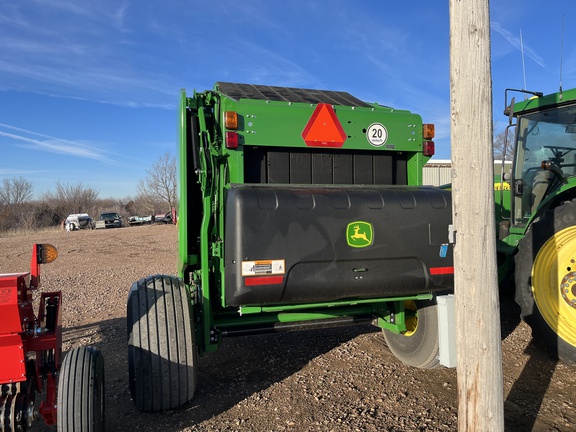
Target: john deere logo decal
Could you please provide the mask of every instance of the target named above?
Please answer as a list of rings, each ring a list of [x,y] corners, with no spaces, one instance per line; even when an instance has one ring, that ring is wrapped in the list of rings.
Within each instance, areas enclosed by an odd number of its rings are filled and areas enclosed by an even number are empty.
[[[359,248],[367,247],[371,245],[373,240],[373,227],[369,222],[359,221],[348,223],[346,232],[347,242],[349,246]]]

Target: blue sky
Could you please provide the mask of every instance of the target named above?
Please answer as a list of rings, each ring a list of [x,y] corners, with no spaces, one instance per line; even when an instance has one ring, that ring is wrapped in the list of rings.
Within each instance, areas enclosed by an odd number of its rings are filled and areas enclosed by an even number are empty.
[[[55,189],[56,182],[91,187],[100,192],[100,198],[136,196],[137,181],[146,177],[146,170],[167,151],[177,154],[177,110],[181,88],[201,90],[210,89],[216,81],[225,81],[346,91],[361,99],[419,113],[425,122],[436,123],[436,159],[450,159],[449,1],[415,0],[411,1],[279,0],[212,1],[180,0],[3,0],[0,10],[0,179],[23,176],[33,184],[35,196]],[[548,93],[559,90],[562,16],[565,20],[562,82],[565,89],[576,86],[576,1],[507,0],[491,2],[491,38],[495,130],[504,130],[504,88],[524,88],[524,74],[527,88]],[[520,33],[523,41],[525,75],[523,71]]]

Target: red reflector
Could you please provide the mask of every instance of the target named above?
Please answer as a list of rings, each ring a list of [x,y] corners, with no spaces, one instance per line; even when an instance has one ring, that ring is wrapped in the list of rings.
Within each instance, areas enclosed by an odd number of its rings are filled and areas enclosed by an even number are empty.
[[[226,148],[231,149],[237,149],[238,147],[238,135],[236,132],[232,132],[228,131],[225,136],[226,142]]]
[[[334,147],[338,148],[342,147],[347,136],[342,127],[331,104],[319,103],[312,114],[301,135],[307,146],[318,147]]]
[[[423,152],[424,156],[433,156],[435,153],[435,145],[433,141],[424,141],[423,144]]]
[[[264,285],[269,285],[282,284],[284,276],[265,276],[263,277],[249,277],[245,278],[245,286]]]
[[[444,267],[430,268],[430,274],[433,275],[439,275],[454,274],[454,268],[453,266],[451,267]]]

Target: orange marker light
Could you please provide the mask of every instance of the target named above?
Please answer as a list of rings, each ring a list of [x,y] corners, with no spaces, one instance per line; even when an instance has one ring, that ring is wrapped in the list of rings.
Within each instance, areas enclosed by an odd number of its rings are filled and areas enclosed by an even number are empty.
[[[434,138],[435,134],[435,129],[434,124],[423,124],[423,138],[426,140],[430,140]]]
[[[224,115],[225,117],[225,126],[227,129],[236,130],[238,129],[238,116],[236,112],[230,111],[226,111]]]
[[[53,262],[57,258],[58,254],[57,248],[50,244],[40,244],[38,245],[40,253],[38,259],[39,259],[39,263],[43,264],[47,264]]]

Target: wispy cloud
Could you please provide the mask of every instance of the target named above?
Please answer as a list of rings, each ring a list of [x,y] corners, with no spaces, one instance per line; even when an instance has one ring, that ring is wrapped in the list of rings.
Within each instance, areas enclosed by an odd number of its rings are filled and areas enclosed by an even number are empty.
[[[523,51],[525,56],[530,59],[543,68],[547,66],[546,65],[542,57],[535,52],[530,46],[520,39],[520,33],[518,36],[514,36],[511,32],[504,28],[497,22],[491,21],[491,27],[494,31],[500,35],[512,46],[519,51]]]
[[[23,146],[37,150],[95,160],[110,164],[114,164],[113,160],[106,156],[104,151],[93,147],[88,146],[84,143],[62,139],[9,125],[0,122],[0,136],[5,137],[23,143]]]
[[[179,86],[167,84],[173,81],[170,77],[160,74],[150,73],[145,76],[119,72],[118,69],[102,67],[89,68],[79,65],[69,64],[64,66],[55,62],[35,65],[23,63],[16,63],[0,60],[0,74],[4,73],[19,77],[19,83],[24,79],[36,84],[29,84],[23,87],[15,81],[11,84],[8,82],[0,83],[0,90],[7,90],[32,91],[39,94],[55,95],[121,106],[169,109],[174,109],[175,105],[173,101]]]
[[[174,64],[161,64],[156,51],[146,55],[141,36],[132,36],[129,22],[138,27],[141,21],[130,15],[132,5],[128,0],[95,5],[89,2],[78,2],[70,0],[33,0],[36,6],[30,10],[16,5],[0,11],[0,48],[2,55],[0,61],[0,90],[10,90],[57,95],[61,97],[82,98],[96,102],[135,107],[173,108],[173,98],[181,84],[177,84],[172,72]]]
[[[39,8],[46,12],[58,15],[66,14],[67,15],[73,15],[80,19],[87,19],[104,23],[111,25],[121,30],[124,25],[124,20],[126,12],[129,7],[131,2],[127,0],[108,2],[80,2],[76,0],[32,0],[37,4]]]
[[[246,53],[250,53],[249,59],[239,57],[237,62],[232,62],[236,67],[227,71],[230,79],[262,84],[293,86],[297,87],[313,80],[312,76],[303,68],[294,62],[274,51],[269,50],[258,44],[248,41],[244,41],[239,44],[240,47],[239,52]]]
[[[54,9],[79,15],[90,15],[90,9],[85,6],[90,6],[90,3],[79,2],[72,0],[35,0],[33,1],[42,7]]]
[[[0,168],[0,176],[25,176],[33,174],[44,173],[49,171],[47,170],[27,170],[16,168]]]

